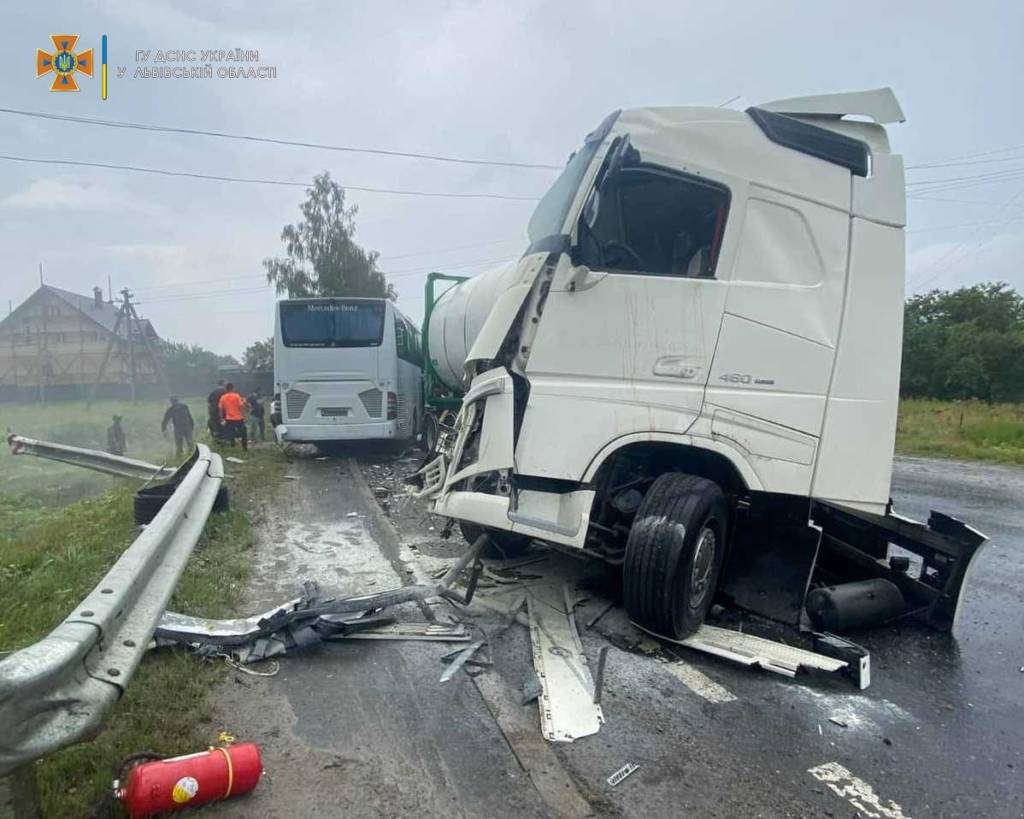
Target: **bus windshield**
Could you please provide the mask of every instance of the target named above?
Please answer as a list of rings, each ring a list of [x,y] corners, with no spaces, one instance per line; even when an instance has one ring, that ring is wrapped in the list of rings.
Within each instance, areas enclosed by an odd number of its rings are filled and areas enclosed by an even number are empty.
[[[365,347],[380,346],[383,336],[385,309],[384,301],[343,300],[331,299],[327,300],[285,302],[279,303],[281,334],[281,339],[285,347],[322,348]]]

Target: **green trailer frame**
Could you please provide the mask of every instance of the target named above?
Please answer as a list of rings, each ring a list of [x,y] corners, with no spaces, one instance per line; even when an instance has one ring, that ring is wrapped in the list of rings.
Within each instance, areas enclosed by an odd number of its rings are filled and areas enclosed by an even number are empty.
[[[436,413],[445,410],[458,411],[461,407],[462,395],[435,396],[435,389],[440,386],[445,392],[449,392],[449,387],[440,380],[435,367],[436,362],[432,355],[429,343],[429,326],[436,301],[434,285],[438,282],[452,282],[455,286],[468,279],[464,276],[456,276],[432,271],[427,277],[425,285],[425,309],[421,335],[421,343],[423,355],[423,402],[425,410],[432,410]]]

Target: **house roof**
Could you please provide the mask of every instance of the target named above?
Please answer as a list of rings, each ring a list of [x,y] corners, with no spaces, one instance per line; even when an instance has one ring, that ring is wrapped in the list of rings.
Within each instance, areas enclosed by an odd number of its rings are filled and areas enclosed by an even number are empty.
[[[50,285],[44,284],[25,301],[29,301],[39,293],[45,291],[59,298],[73,308],[98,324],[109,332],[114,332],[120,307],[106,302],[97,303],[92,295],[87,296]],[[149,338],[157,338],[157,333],[148,319],[140,319],[142,331]],[[123,338],[127,337],[127,327],[123,325],[119,328],[118,335]]]

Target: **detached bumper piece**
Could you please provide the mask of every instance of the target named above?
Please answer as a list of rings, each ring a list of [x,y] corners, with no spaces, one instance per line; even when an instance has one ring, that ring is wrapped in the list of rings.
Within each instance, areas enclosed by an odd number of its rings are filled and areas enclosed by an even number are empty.
[[[755,498],[737,517],[733,542],[723,570],[721,592],[738,607],[806,631],[810,630],[835,632],[871,626],[913,615],[939,631],[950,632],[956,624],[963,590],[971,568],[987,539],[984,535],[952,517],[932,511],[927,525],[893,514],[877,515],[813,501],[809,524],[806,500],[769,495]]]
[[[951,632],[958,619],[962,593],[972,566],[987,540],[986,536],[952,517],[932,510],[927,525],[893,514],[878,516],[816,502],[812,510],[813,521],[822,529],[821,548],[816,565],[816,576],[826,583],[844,583],[877,579],[888,580],[900,590],[907,604],[902,616],[913,614],[938,631]]]

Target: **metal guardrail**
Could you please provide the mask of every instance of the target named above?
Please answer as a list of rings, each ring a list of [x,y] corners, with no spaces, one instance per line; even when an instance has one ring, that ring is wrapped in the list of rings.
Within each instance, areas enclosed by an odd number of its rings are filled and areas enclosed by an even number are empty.
[[[177,470],[172,467],[161,466],[138,460],[114,455],[104,452],[33,439],[9,433],[7,440],[13,455],[31,455],[87,468],[113,475],[137,478],[144,480],[160,480],[170,478]]]
[[[104,714],[122,694],[141,659],[208,518],[224,476],[222,459],[200,443],[193,457],[180,470],[183,476],[163,508],[126,550],[92,592],[47,637],[0,660],[0,778],[37,759],[90,736],[98,730]],[[78,449],[70,460],[63,456],[55,459],[99,469],[104,453]],[[54,446],[13,436],[19,444]],[[152,477],[151,470],[134,476]]]

